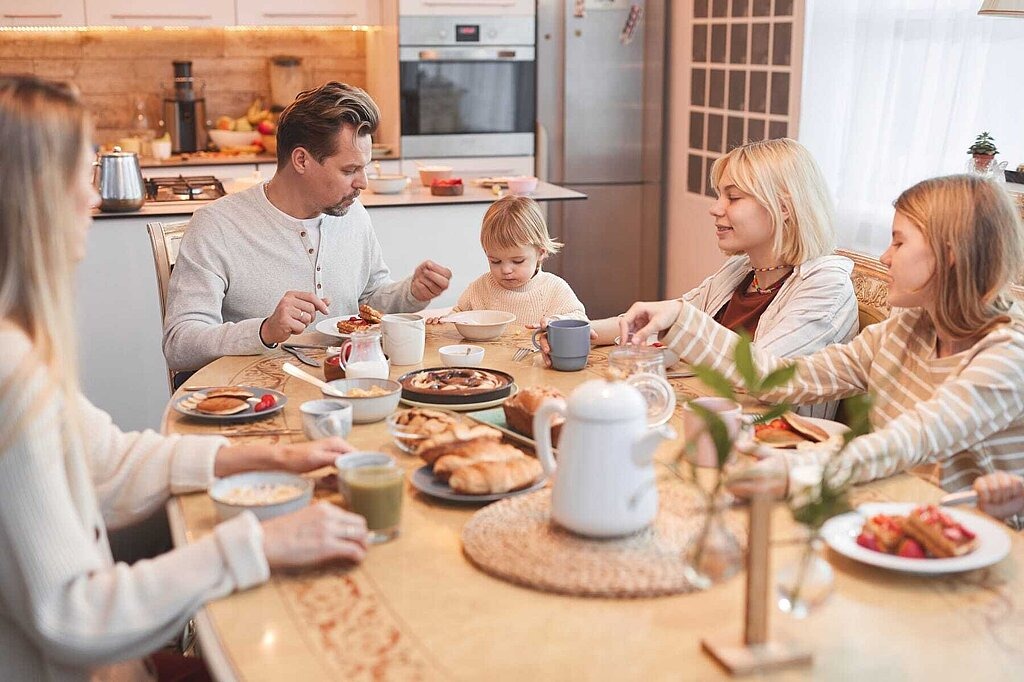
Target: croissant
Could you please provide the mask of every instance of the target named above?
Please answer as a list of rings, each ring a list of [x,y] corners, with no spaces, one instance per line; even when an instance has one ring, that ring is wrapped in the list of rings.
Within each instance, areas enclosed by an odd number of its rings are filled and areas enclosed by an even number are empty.
[[[415,453],[431,466],[441,457],[454,452],[468,441],[484,439],[497,443],[502,439],[502,433],[492,427],[481,425],[473,426],[457,425],[452,430],[437,434],[420,442]]]
[[[457,469],[449,478],[449,486],[457,493],[476,495],[503,493],[528,487],[538,480],[542,473],[542,467],[536,459],[524,457],[502,462],[477,462]]]
[[[496,443],[489,439],[480,439],[466,443],[450,454],[444,455],[436,460],[433,467],[434,476],[443,481],[448,480],[452,473],[462,467],[478,462],[499,462],[526,457],[521,451],[510,445],[502,443]]]

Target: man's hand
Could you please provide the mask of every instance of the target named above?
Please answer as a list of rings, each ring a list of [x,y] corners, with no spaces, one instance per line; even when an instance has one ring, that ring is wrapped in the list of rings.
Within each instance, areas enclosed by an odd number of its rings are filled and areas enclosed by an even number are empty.
[[[445,267],[428,260],[420,264],[414,272],[411,283],[411,293],[417,300],[425,302],[435,298],[447,289],[452,275],[451,271]]]
[[[329,310],[326,302],[310,292],[288,291],[279,302],[271,316],[265,319],[260,328],[260,337],[264,344],[268,346],[286,341],[293,334],[301,334],[313,320],[317,311],[327,315]]]
[[[657,302],[642,302],[634,303],[625,314],[620,317],[619,322],[621,343],[625,344],[629,342],[636,344],[645,343],[649,336],[670,328],[678,316],[682,308],[682,302],[677,299]]]

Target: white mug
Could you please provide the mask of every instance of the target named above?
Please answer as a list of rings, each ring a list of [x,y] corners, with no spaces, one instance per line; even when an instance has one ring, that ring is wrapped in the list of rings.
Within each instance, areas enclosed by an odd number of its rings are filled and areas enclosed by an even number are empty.
[[[724,423],[731,438],[735,439],[743,423],[741,406],[736,402],[720,397],[702,397],[695,399],[683,406],[683,427],[687,448],[687,459],[699,467],[717,467],[717,454],[714,443],[701,416],[689,407],[692,402],[710,411],[715,412]]]
[[[350,402],[336,399],[321,399],[304,402],[300,407],[300,411],[302,420],[303,432],[310,440],[334,436],[346,437],[351,432],[353,421],[353,409]]]
[[[422,316],[415,314],[387,314],[382,317],[383,347],[393,365],[412,365],[421,363],[423,359],[425,340],[425,321]]]

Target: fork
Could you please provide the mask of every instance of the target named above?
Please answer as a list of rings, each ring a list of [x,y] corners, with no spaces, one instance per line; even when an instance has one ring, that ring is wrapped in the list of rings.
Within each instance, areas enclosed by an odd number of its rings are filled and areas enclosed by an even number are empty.
[[[532,354],[539,351],[539,349],[532,347],[521,347],[517,348],[513,356],[513,362],[519,362],[525,359]]]

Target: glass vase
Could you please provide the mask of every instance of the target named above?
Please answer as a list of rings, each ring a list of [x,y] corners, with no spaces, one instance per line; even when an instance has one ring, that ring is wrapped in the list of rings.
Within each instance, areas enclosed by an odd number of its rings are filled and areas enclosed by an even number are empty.
[[[685,569],[687,579],[698,589],[706,589],[735,575],[743,566],[744,552],[738,539],[726,523],[724,516],[727,505],[721,501],[716,501],[707,505],[703,513],[703,523],[699,532],[685,552]]]
[[[804,546],[796,560],[781,567],[776,574],[776,581],[778,596],[778,608],[796,618],[804,618],[827,599],[833,589],[834,575],[832,567],[822,556],[824,544],[819,535],[813,535]]]

